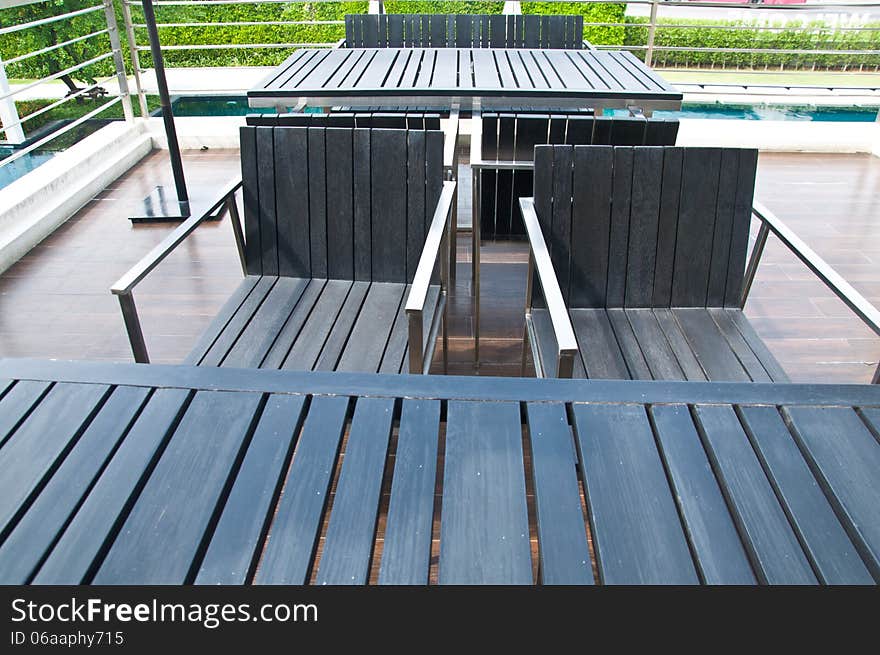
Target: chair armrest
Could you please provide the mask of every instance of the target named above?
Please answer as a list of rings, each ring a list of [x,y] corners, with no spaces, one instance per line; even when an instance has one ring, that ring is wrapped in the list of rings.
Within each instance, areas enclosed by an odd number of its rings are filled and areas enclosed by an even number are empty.
[[[205,220],[212,214],[226,203],[229,196],[235,193],[242,184],[241,178],[237,178],[227,184],[215,202],[201,214],[191,216],[176,228],[117,281],[111,288],[111,292],[115,295],[127,294],[160,263]]]
[[[441,265],[441,288],[447,288],[448,280],[447,257],[440,257],[441,242],[449,232],[449,222],[452,218],[453,203],[455,196],[456,182],[445,181],[428,232],[424,247],[418,263],[405,305],[409,328],[410,372],[422,372],[424,362],[422,317],[426,303],[432,275],[439,257]]]
[[[571,377],[573,372],[573,364],[578,348],[574,331],[545,242],[534,206],[534,198],[520,198],[519,202],[525,225],[534,264],[544,295],[557,344],[558,354],[557,370],[559,377]]]
[[[346,41],[345,37],[335,42],[332,48],[333,49],[337,49],[345,47]]]

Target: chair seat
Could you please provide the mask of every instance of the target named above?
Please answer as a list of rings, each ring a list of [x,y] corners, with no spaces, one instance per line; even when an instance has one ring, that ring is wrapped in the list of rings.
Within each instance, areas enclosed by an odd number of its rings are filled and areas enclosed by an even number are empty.
[[[574,376],[583,378],[733,381],[788,381],[788,377],[757,334],[741,310],[721,308],[649,309],[569,309],[579,347],[574,366]],[[533,332],[542,362],[555,362],[556,343],[547,310],[532,309]]]
[[[405,304],[409,289],[408,284],[264,276],[248,276],[230,298],[197,343],[185,362],[192,365],[301,370],[328,370],[399,373],[407,371],[407,343],[408,331]],[[439,298],[439,286],[430,286],[423,334],[428,338]]]

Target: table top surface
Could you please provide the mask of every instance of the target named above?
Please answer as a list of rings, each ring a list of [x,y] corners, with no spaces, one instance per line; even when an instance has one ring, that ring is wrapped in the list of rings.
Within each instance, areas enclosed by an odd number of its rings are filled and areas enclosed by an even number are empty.
[[[146,365],[0,360],[0,580],[4,583],[391,583],[404,584],[779,583],[875,583],[880,577],[880,390],[872,386],[499,379],[295,372]]]
[[[381,100],[385,105],[420,98],[419,104],[430,98],[456,98],[460,101],[480,97],[488,107],[494,98],[528,100],[531,107],[546,103],[557,107],[561,101],[612,100],[627,102],[680,104],[682,95],[628,51],[508,49],[357,48],[307,49],[297,51],[275,69],[272,74],[247,94],[253,106],[274,99],[342,99],[350,103],[360,98]]]

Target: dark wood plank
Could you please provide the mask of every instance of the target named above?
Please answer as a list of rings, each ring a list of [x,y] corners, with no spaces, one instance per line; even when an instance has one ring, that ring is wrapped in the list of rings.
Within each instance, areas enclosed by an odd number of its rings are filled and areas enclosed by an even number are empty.
[[[760,361],[734,324],[730,315],[732,311],[717,307],[711,307],[707,310],[742,366],[753,382],[768,382],[772,379]]]
[[[325,285],[327,281],[319,279],[311,279],[299,299],[295,307],[281,328],[276,334],[270,348],[260,364],[261,368],[280,369],[293,344],[298,337]]]
[[[712,463],[760,582],[767,584],[816,584],[816,577],[748,439],[733,408],[728,405],[697,405],[694,409],[706,450]]]
[[[5,471],[0,481],[0,539],[6,535],[77,441],[105,400],[110,390],[109,386],[84,384],[56,383],[0,449],[0,470]]]
[[[750,382],[750,378],[707,311],[703,309],[693,308],[673,309],[672,312],[708,379],[714,381]]]
[[[406,194],[406,213],[405,234],[406,264],[405,281],[411,281],[414,276],[424,245],[427,233],[426,218],[426,212],[430,211],[426,204],[426,163],[425,159],[426,135],[425,131],[409,131],[407,135],[407,155],[406,188],[399,191]]]
[[[354,279],[354,250],[353,191],[353,131],[349,129],[328,129],[326,133],[326,166],[329,173],[326,178],[327,240],[327,276],[331,278]]]
[[[789,382],[788,376],[782,367],[759,336],[743,312],[737,308],[725,310],[737,329],[770,376],[774,382]]]
[[[18,382],[3,397],[0,401],[0,446],[2,446],[20,423],[25,420],[32,409],[37,406],[48,390],[51,382],[23,380]]]
[[[279,269],[277,229],[278,222],[276,210],[275,177],[274,128],[266,127],[257,127],[256,132],[256,158],[259,195],[259,225],[262,266],[262,274],[267,275],[278,275]]]
[[[321,128],[308,128],[308,215],[309,221],[308,236],[310,255],[311,277],[322,278],[328,277],[328,253],[327,178],[332,175],[327,167],[325,135],[327,130]],[[306,234],[302,233],[300,238]]]
[[[511,403],[452,402],[448,403],[441,528],[439,578],[441,584],[528,584],[532,582],[532,574],[522,452],[522,437],[519,405]]]
[[[757,150],[744,149],[740,151],[736,196],[734,202],[733,221],[729,259],[729,264],[724,304],[729,307],[738,307],[742,291],[748,241],[749,227],[751,223],[751,213],[755,184],[758,154]]]
[[[355,281],[333,322],[318,358],[314,365],[314,370],[330,371],[335,370],[344,351],[348,346],[352,329],[357,320],[365,299],[371,287],[370,283],[359,281]]]
[[[872,584],[872,578],[800,453],[796,444],[777,409],[769,406],[742,406],[739,411],[743,426],[778,496],[783,503],[787,514],[821,581],[826,584]]]
[[[571,309],[570,314],[587,377],[593,379],[630,379],[630,375],[624,358],[605,310],[599,309]]]
[[[429,565],[434,514],[434,498],[438,445],[438,436],[441,406],[439,401],[406,399],[402,401],[402,406],[390,499],[379,576],[379,584],[404,584],[423,585],[428,583]]]
[[[372,135],[371,154],[373,170],[382,170],[384,174],[372,176],[372,280],[380,282],[406,282],[406,248],[407,198],[401,182],[407,178],[407,132],[401,131],[373,130]]]
[[[609,262],[608,244],[611,232],[611,214],[613,150],[609,148],[574,147],[575,180],[573,184],[573,219],[571,235],[571,273],[569,302],[571,307],[584,308],[605,307]],[[583,183],[589,172],[589,183]]]
[[[593,575],[585,528],[585,519],[579,500],[580,493],[576,472],[576,460],[572,434],[567,418],[565,405],[559,404],[539,404],[531,403],[526,406],[534,485],[540,561],[540,583],[545,584],[593,584]]]
[[[254,580],[259,584],[303,584],[308,580],[332,476],[335,466],[348,413],[349,398],[342,396],[322,396],[313,398],[300,436],[271,528],[261,562]]]
[[[341,356],[336,370],[374,372],[378,370],[406,289],[406,285],[394,283],[373,283],[370,287]]]
[[[614,148],[610,235],[608,246],[608,273],[605,302],[605,307],[624,307],[627,272],[629,266],[628,255],[629,223],[633,193],[633,159],[634,153],[632,148]]]
[[[735,197],[737,192],[738,178],[739,151],[735,149],[722,149],[721,157],[715,215],[715,226],[711,250],[711,260],[706,301],[707,306],[716,307],[724,306],[729,267],[729,261],[734,222]]]
[[[33,580],[36,584],[80,584],[88,581],[106,552],[158,459],[188,404],[191,392],[185,389],[158,389],[151,397],[148,403],[79,508]]]
[[[863,559],[876,581],[880,582],[880,488],[877,484],[877,473],[880,469],[880,444],[852,409],[837,407],[785,407],[784,412],[806,460]]]
[[[212,320],[210,324],[202,334],[196,344],[182,363],[189,365],[196,365],[200,363],[217,338],[236,314],[244,302],[251,294],[262,276],[248,275],[227,300]]]
[[[637,380],[649,380],[654,378],[648,366],[638,341],[628,320],[624,308],[607,309],[607,316],[619,346],[631,378]]]
[[[297,440],[304,416],[305,396],[273,394],[268,398],[241,465],[199,568],[194,584],[245,584],[254,573],[262,543],[269,526],[276,501]]]
[[[310,281],[306,279],[285,277],[279,278],[236,341],[222,361],[220,365],[234,367],[259,367],[262,363],[282,329],[298,305],[301,298]]]
[[[574,191],[573,172],[573,148],[561,147],[554,149],[552,201],[548,247],[549,252],[564,299],[569,299],[571,263],[572,223],[576,216],[572,211],[571,199]]]
[[[372,168],[371,147],[371,132],[367,129],[356,129],[354,133],[354,146],[353,158],[354,162],[353,185],[354,198],[353,202],[354,238],[354,280],[372,280],[371,193],[371,172]]]
[[[650,372],[652,379],[661,380],[682,380],[687,379],[669,343],[652,310],[648,309],[627,309],[625,312],[635,338]]]
[[[278,277],[261,276],[252,290],[240,305],[233,316],[226,323],[200,361],[194,363],[204,366],[219,366],[237,340],[239,336],[246,328],[278,280]]]
[[[116,388],[49,481],[0,546],[0,581],[4,584],[26,584],[49,551],[118,443],[126,433],[148,397],[149,389],[123,386]]]
[[[316,362],[352,287],[353,282],[344,280],[329,280],[324,286],[321,293],[281,366],[281,368],[288,370],[312,370]],[[367,283],[359,282],[360,287]]]
[[[624,306],[629,307],[651,307],[653,303],[653,288],[656,260],[661,184],[663,169],[663,150],[655,148],[633,148],[632,192],[629,221],[628,251],[625,278],[625,295]]]
[[[697,584],[698,578],[645,409],[638,405],[595,405],[573,404],[575,432],[600,581],[605,584]]]
[[[707,584],[755,584],[756,580],[739,536],[686,405],[654,405],[650,410],[661,455],[664,460],[687,535],[699,569],[701,581]]]
[[[376,529],[379,499],[393,419],[395,400],[386,398],[359,398],[356,404],[342,468],[340,473],[324,546],[316,578],[316,584],[361,585],[367,583]]]
[[[260,394],[201,391],[197,393],[94,578],[94,584],[190,584],[197,570],[199,555],[215,514],[222,506],[230,476],[234,475],[246,448],[261,401]]]
[[[278,252],[280,274],[287,276],[311,277],[311,255],[307,236],[309,232],[309,178],[308,131],[304,129],[276,129],[274,133],[275,145],[275,176]]]
[[[699,381],[705,381],[707,378],[686,337],[670,309],[664,308],[654,308],[652,312],[677,360],[686,380]]]
[[[673,307],[700,307],[706,304],[715,217],[715,206],[718,193],[718,178],[722,150],[709,148],[684,149],[681,188],[671,299]]]
[[[240,155],[242,179],[242,188],[244,215],[245,255],[248,275],[262,275],[262,252],[260,240],[259,198],[258,175],[259,168],[257,157],[257,127],[246,127],[240,128]]]
[[[683,150],[679,148],[664,148],[663,175],[659,210],[652,307],[669,307],[672,303],[672,289],[678,224],[683,156]]]

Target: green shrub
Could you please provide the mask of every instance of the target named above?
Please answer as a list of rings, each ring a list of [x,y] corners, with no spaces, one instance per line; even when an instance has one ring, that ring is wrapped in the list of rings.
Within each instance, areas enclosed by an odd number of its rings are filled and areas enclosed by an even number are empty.
[[[579,14],[584,16],[584,38],[594,44],[601,45],[623,45],[625,36],[625,4],[617,4],[605,3],[599,4],[571,2],[522,2],[522,10],[524,14],[557,15],[575,15]],[[612,24],[620,25],[591,25],[588,23]]]

